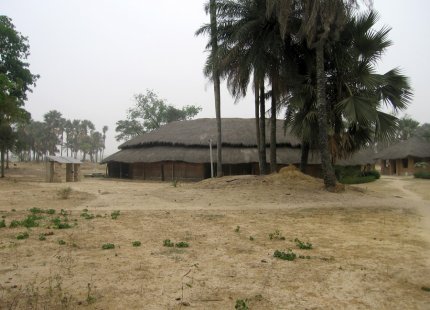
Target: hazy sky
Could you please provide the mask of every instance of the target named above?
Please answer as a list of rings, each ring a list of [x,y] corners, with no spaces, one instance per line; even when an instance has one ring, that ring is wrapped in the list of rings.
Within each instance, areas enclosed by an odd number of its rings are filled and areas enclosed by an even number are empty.
[[[134,104],[133,95],[151,88],[176,107],[192,104],[201,106],[203,110],[197,117],[215,117],[213,87],[203,75],[202,70],[206,56],[204,49],[207,38],[194,36],[196,29],[209,20],[203,9],[204,0],[158,0],[0,0],[0,13],[11,17],[18,31],[29,38],[31,54],[29,60],[32,72],[41,76],[26,105],[35,120],[42,120],[43,114],[56,108],[67,119],[87,119],[92,121],[100,132],[103,125],[109,125],[106,154],[114,153],[118,144],[114,138],[116,121],[125,118],[126,110]],[[414,90],[414,99],[407,113],[422,123],[430,121],[430,111],[428,99],[430,92],[428,77],[430,73],[430,22],[428,16],[430,1],[416,0],[406,1],[374,0],[374,8],[381,14],[380,26],[385,25],[392,27],[389,38],[395,43],[387,52],[379,68],[381,73],[396,67],[402,68],[404,74],[409,76]],[[253,94],[236,104],[223,86],[222,101],[222,117],[253,117]]]

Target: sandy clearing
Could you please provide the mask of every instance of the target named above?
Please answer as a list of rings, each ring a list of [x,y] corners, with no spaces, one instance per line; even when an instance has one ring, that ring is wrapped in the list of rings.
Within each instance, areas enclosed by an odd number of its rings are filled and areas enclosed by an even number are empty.
[[[421,290],[421,286],[429,286],[429,232],[425,216],[430,204],[422,195],[429,183],[411,179],[383,178],[376,182],[349,188],[343,193],[335,194],[323,192],[319,182],[308,183],[297,180],[263,182],[255,178],[235,178],[198,183],[180,183],[176,188],[169,183],[142,182],[89,179],[70,185],[73,189],[70,199],[60,200],[55,194],[67,184],[49,184],[37,182],[40,173],[32,167],[24,167],[16,174],[0,182],[0,213],[7,223],[26,217],[30,207],[66,209],[70,223],[77,223],[76,227],[63,230],[53,229],[49,216],[40,221],[40,226],[28,230],[30,238],[16,241],[15,236],[26,228],[0,228],[0,299],[6,307],[22,309],[47,308],[130,309],[233,309],[237,299],[246,299],[250,309],[430,309],[430,293]],[[312,257],[291,262],[274,259],[273,251],[290,249],[297,254]],[[188,242],[191,247],[184,249],[162,247],[165,239]],[[294,238],[313,243],[313,250],[297,249]],[[269,234],[279,230],[286,240],[270,240]],[[85,208],[97,218],[84,220],[80,215]],[[115,243],[115,250],[101,250],[103,243]],[[46,237],[45,241],[38,241],[39,234],[53,231],[54,235]],[[113,221],[110,215],[113,210],[121,210],[118,219]],[[130,245],[133,240],[142,241],[140,248]],[[59,245],[57,240],[64,240],[67,244]]]

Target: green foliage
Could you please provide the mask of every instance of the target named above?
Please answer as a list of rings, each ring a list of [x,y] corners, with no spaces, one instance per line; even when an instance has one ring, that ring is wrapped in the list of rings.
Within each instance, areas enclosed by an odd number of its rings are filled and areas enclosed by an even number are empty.
[[[430,292],[430,287],[424,286],[423,287],[422,285],[421,290],[428,292]]]
[[[58,244],[61,245],[65,245],[66,243],[64,240],[60,239],[59,241],[58,239]]]
[[[414,177],[417,178],[426,179],[430,179],[430,172],[426,171],[421,171],[414,173]]]
[[[40,234],[39,236],[39,240],[41,241],[45,241],[46,240],[46,236],[44,234]]]
[[[305,249],[307,250],[312,249],[312,244],[308,242],[303,242],[297,238],[294,240],[297,246],[301,249]]]
[[[163,246],[168,247],[174,247],[174,243],[170,241],[172,240],[169,239],[165,239],[163,242]]]
[[[302,259],[311,259],[311,257],[309,256],[299,255],[299,258]]]
[[[295,260],[297,256],[296,255],[291,249],[288,249],[287,252],[285,252],[277,250],[275,251],[273,256],[280,259],[285,260],[291,261]]]
[[[132,244],[133,247],[137,247],[141,246],[141,242],[139,241],[133,241]]]
[[[254,237],[252,236],[250,236],[249,239],[250,241],[254,241]]]
[[[0,221],[0,228],[2,228],[6,227],[6,224],[4,219]]]
[[[29,228],[33,227],[37,227],[39,226],[39,222],[36,222],[41,219],[42,219],[42,217],[35,215],[31,214],[33,215],[28,215],[25,219],[20,221],[16,220],[14,220],[10,223],[10,227],[13,228],[22,226],[23,227]]]
[[[106,243],[102,245],[102,249],[105,250],[110,249],[114,249],[115,247],[115,245],[111,243]]]
[[[182,241],[177,243],[174,245],[178,248],[188,248],[189,246],[190,245],[186,242]]]
[[[61,218],[57,218],[59,217],[52,219],[52,223],[54,224],[54,228],[59,229],[68,229],[73,227],[68,223],[68,219],[66,217],[62,222]]]
[[[62,188],[57,191],[57,194],[59,198],[64,199],[68,199],[70,195],[72,192],[72,188],[70,187],[64,187],[66,188]]]
[[[24,233],[19,233],[16,237],[16,239],[21,240],[29,238],[29,234],[26,232],[22,232]]]
[[[241,232],[240,231],[240,226],[237,226],[234,231],[237,233]]]
[[[273,233],[269,233],[269,239],[272,240],[285,240],[285,238],[279,230],[275,230]]]
[[[120,213],[120,211],[113,211],[111,214],[111,218],[115,220],[119,217]]]
[[[95,216],[92,214],[86,213],[88,212],[84,212],[79,215],[85,219],[90,220],[90,219],[94,219]]]
[[[371,182],[376,180],[380,178],[380,173],[375,170],[366,171],[362,171],[360,166],[335,166],[335,173],[337,178],[340,183],[345,184],[358,184]]]
[[[372,182],[376,180],[374,176],[356,176],[354,177],[346,177],[340,180],[340,183],[345,184],[359,184]]]
[[[236,299],[235,309],[238,310],[249,310],[249,308],[247,304],[247,300],[238,299],[237,301]]]
[[[174,121],[178,121],[190,119],[196,115],[201,111],[201,108],[192,105],[183,107],[182,109],[178,109],[171,105],[167,104],[164,99],[160,99],[156,93],[148,89],[145,94],[138,94],[134,96],[136,103],[134,107],[130,108],[127,112],[127,119],[118,121],[115,129],[118,134],[116,136],[117,141],[124,140],[128,140],[135,136],[151,131],[158,128],[163,125]]]

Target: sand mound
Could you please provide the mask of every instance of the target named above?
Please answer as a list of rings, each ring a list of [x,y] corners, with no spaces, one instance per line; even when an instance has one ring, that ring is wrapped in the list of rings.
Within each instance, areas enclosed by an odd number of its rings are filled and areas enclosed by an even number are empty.
[[[257,186],[270,186],[285,185],[303,187],[315,189],[320,189],[322,186],[322,180],[317,179],[303,173],[294,166],[290,165],[281,169],[279,173],[275,173],[265,176],[248,175],[228,176],[219,178],[207,179],[192,185],[191,186],[195,188],[218,189]]]

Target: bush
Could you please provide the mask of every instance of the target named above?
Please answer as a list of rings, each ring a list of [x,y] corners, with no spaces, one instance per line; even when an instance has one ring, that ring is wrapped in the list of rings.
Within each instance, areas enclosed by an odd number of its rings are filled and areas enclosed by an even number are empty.
[[[430,179],[430,172],[424,171],[421,171],[414,173],[414,177],[417,178],[426,179]]]
[[[137,247],[141,246],[141,242],[139,241],[133,241],[132,244],[133,247]]]
[[[115,245],[111,243],[105,243],[107,244],[103,244],[102,247],[103,250],[112,249],[116,248],[115,247]]]
[[[181,242],[176,243],[175,246],[178,248],[188,248],[189,246],[190,245],[186,242],[181,241]]]
[[[290,249],[286,252],[276,250],[273,256],[280,259],[285,260],[292,261],[296,259],[296,254]]]
[[[174,247],[174,243],[170,241],[172,240],[169,239],[165,239],[163,242],[163,246],[168,247]]]
[[[16,237],[16,239],[21,240],[29,238],[29,234],[26,232],[25,232],[18,234]]]
[[[376,180],[377,179],[373,176],[356,176],[354,177],[346,177],[338,181],[341,183],[344,184],[359,184],[372,182]]]
[[[120,211],[113,211],[111,214],[111,218],[115,220],[117,219],[120,214]]]
[[[5,220],[1,220],[0,223],[0,228],[2,228],[6,227],[6,225]]]
[[[380,174],[378,171],[374,170],[369,170],[371,171],[366,171],[361,174],[364,176],[372,176],[376,179],[379,179],[381,175]]]

